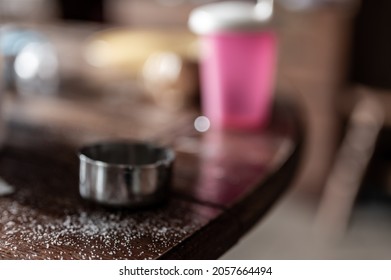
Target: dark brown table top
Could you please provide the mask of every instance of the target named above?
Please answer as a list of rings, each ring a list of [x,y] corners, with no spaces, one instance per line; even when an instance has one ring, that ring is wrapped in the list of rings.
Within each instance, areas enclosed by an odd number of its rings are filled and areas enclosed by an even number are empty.
[[[212,131],[202,134],[195,131],[192,123],[198,112],[191,110],[180,113],[166,112],[141,99],[119,95],[110,103],[105,95],[90,98],[64,94],[56,98],[10,98],[6,99],[7,136],[0,157],[0,177],[17,189],[12,195],[0,197],[0,259],[209,259],[218,257],[238,241],[243,234],[262,217],[288,187],[298,165],[302,136],[296,114],[291,107],[281,106],[276,110],[270,128],[260,133],[217,133]],[[118,210],[106,209],[82,200],[78,193],[78,165],[77,150],[82,144],[107,138],[144,139],[152,140],[174,147],[177,153],[172,190],[169,202],[153,209],[129,210]]]
[[[240,239],[255,223],[259,221],[289,186],[298,168],[303,145],[301,124],[295,107],[284,101],[277,103],[270,128],[258,133],[218,132],[197,133],[193,127],[193,122],[198,113],[196,109],[190,109],[175,113],[164,110],[144,99],[135,85],[116,83],[102,86],[102,82],[87,84],[79,77],[80,53],[80,43],[91,31],[73,27],[69,29],[54,28],[53,36],[61,54],[61,65],[68,65],[75,76],[67,81],[57,96],[41,96],[17,97],[8,95],[4,103],[7,128],[6,139],[0,153],[0,177],[16,189],[12,195],[0,197],[0,259],[211,259],[219,257]],[[174,148],[177,154],[170,197],[168,203],[152,209],[124,210],[107,209],[90,203],[80,198],[78,190],[78,165],[77,150],[86,143],[116,138],[154,141]]]

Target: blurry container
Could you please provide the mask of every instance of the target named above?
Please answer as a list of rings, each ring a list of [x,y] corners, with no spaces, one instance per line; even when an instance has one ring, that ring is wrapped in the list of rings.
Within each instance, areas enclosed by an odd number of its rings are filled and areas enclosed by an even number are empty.
[[[270,24],[273,12],[273,1],[263,0],[256,5],[246,2],[224,2],[202,6],[191,13],[189,20],[190,29],[194,32],[201,35],[201,84],[203,113],[210,119],[212,128],[245,129],[255,129],[266,125],[268,121],[273,97],[277,51],[277,37]]]
[[[58,67],[58,60],[56,51],[46,37],[39,33],[28,29],[11,26],[5,26],[0,31],[1,40],[0,49],[4,55],[5,61],[4,72],[6,87],[14,89],[21,95],[44,94],[52,94],[57,92],[59,80]]]

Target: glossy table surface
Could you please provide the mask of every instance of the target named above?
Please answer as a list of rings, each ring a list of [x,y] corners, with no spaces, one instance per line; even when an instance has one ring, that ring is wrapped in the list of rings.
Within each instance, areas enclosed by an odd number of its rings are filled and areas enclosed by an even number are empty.
[[[209,131],[201,134],[194,129],[193,123],[199,112],[194,108],[173,112],[162,109],[146,99],[134,83],[122,82],[107,83],[96,78],[86,82],[82,76],[81,66],[80,42],[96,29],[47,26],[60,54],[60,64],[75,74],[64,82],[56,96],[17,96],[7,92],[3,103],[6,128],[6,136],[0,154],[0,178],[15,188],[15,192],[7,196],[0,196],[0,259],[216,259],[235,244],[278,200],[289,187],[299,166],[303,145],[303,129],[298,108],[286,100],[277,100],[269,127],[259,132],[225,132]],[[78,187],[79,162],[77,156],[78,149],[85,144],[108,139],[147,140],[172,147],[177,153],[170,196],[166,204],[146,209],[107,209],[80,199]]]
[[[7,134],[0,156],[0,177],[15,188],[15,193],[0,198],[0,258],[7,259],[203,259],[217,258],[239,240],[253,224],[259,220],[288,187],[298,165],[301,148],[301,132],[297,113],[283,102],[278,103],[270,127],[261,132],[244,133],[234,132],[207,132],[202,134],[195,131],[193,121],[197,113],[195,109],[179,113],[169,113],[141,99],[118,95],[110,104],[106,95],[90,98],[61,94],[55,98],[6,98]],[[77,150],[81,145],[104,139],[120,139],[150,140],[173,147],[177,152],[171,193],[168,202],[152,209],[120,210],[107,209],[87,202],[78,196],[78,165]]]

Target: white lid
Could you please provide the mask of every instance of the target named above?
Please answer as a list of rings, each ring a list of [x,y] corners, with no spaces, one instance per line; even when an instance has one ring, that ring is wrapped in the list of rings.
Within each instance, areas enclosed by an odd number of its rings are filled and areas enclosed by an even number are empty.
[[[190,29],[197,34],[207,34],[219,31],[246,30],[253,30],[261,27],[271,20],[273,12],[273,0],[261,0],[255,5],[249,2],[231,1],[209,4],[196,8],[191,12],[188,23]]]

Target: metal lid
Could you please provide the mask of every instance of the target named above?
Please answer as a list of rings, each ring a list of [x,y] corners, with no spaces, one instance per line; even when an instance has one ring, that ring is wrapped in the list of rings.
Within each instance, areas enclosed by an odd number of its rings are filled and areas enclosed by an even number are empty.
[[[224,31],[249,30],[249,31],[258,29],[270,22],[273,14],[273,0],[259,0],[256,5],[249,2],[229,1],[210,4],[198,7],[191,12],[188,23],[189,27],[194,33],[201,34],[207,34]]]

